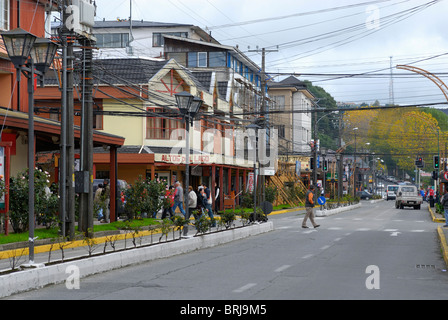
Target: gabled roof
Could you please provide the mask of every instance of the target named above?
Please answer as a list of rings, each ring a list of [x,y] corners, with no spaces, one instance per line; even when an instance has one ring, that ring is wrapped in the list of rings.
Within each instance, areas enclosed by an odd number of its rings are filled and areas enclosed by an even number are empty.
[[[196,78],[194,73],[180,65],[174,60],[169,61],[156,59],[132,58],[123,58],[121,59],[100,59],[92,61],[94,65],[93,70],[94,80],[95,84],[104,85],[135,85],[148,84],[162,69],[169,73],[169,70],[176,66],[178,69],[183,71],[200,90],[208,92],[210,90],[202,82]],[[54,72],[48,72],[45,77],[45,85],[58,85],[58,80]],[[75,78],[75,82],[81,80]]]
[[[307,89],[305,82],[302,81],[293,76],[289,76],[289,77],[279,82],[269,82],[268,85],[269,88],[277,88],[292,87],[303,90],[303,89]]]
[[[126,58],[124,59],[100,59],[94,61],[94,75],[101,84],[126,84],[129,82],[133,84],[145,84],[167,64],[167,60],[160,61],[138,58]]]

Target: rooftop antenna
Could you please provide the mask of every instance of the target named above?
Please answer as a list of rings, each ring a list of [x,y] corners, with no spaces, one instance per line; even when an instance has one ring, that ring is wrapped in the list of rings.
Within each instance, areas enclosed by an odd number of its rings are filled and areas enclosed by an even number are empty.
[[[129,17],[130,23],[130,32],[128,46],[127,50],[129,55],[133,55],[133,50],[131,44],[134,40],[133,31],[132,12],[132,8],[133,0],[130,0],[130,19]]]

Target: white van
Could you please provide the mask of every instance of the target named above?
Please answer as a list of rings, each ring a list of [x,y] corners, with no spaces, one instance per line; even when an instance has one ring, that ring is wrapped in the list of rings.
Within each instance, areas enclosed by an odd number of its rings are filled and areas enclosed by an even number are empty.
[[[387,187],[386,196],[386,200],[392,199],[396,199],[396,192],[398,191],[399,185],[388,185]]]

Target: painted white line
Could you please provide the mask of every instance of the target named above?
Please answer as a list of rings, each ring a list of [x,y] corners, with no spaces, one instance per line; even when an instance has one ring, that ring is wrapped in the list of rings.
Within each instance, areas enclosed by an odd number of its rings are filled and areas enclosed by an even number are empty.
[[[326,245],[320,248],[321,250],[325,250],[331,247],[329,246],[331,245]]]
[[[246,285],[239,288],[235,290],[233,290],[233,292],[238,293],[240,293],[250,289],[251,288],[257,285],[256,283],[250,283]]]
[[[273,271],[276,272],[282,272],[291,267],[291,265],[284,265],[280,267]]]
[[[402,232],[393,232],[389,235],[392,236],[397,237],[399,233],[400,234]]]
[[[425,230],[412,230],[409,232],[417,232],[415,233],[425,232]]]
[[[343,238],[335,238],[334,241],[336,242],[341,240]]]
[[[367,228],[360,228],[356,229],[356,231],[368,231],[371,229]]]
[[[307,259],[313,256],[313,254],[310,254],[303,256],[302,259]]]
[[[394,232],[398,231],[398,229],[384,229],[385,232]]]
[[[340,230],[343,228],[339,227],[331,227],[327,228],[327,230]]]

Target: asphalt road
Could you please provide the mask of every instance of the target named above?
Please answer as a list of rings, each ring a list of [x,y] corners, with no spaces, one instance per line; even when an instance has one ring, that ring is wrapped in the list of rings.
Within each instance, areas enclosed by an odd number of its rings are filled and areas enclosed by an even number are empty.
[[[242,300],[357,299],[448,299],[448,274],[441,254],[436,232],[436,224],[431,221],[426,204],[420,210],[406,209],[395,209],[393,201],[374,203],[364,200],[361,208],[326,217],[317,218],[320,228],[301,229],[303,212],[288,213],[269,217],[274,223],[275,231],[217,247],[121,269],[81,279],[79,289],[68,289],[64,283],[12,296],[7,299],[27,299],[75,300],[114,299],[183,300],[187,299],[233,301]]]

